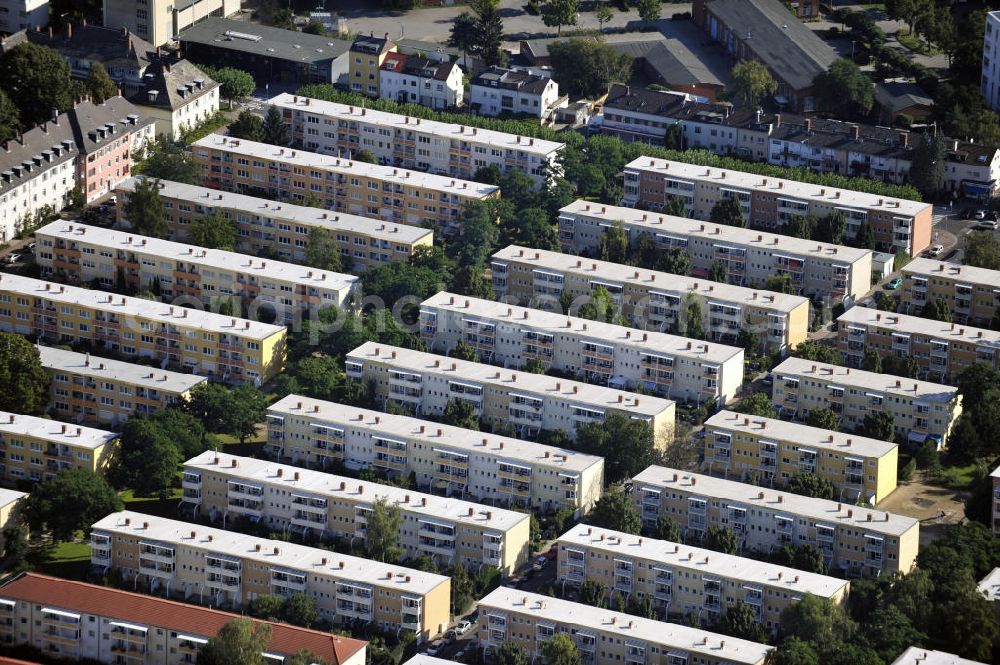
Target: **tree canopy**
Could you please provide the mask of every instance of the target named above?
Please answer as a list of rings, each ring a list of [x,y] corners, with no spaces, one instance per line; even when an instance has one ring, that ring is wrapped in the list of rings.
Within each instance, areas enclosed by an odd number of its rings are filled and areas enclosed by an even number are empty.
[[[0,410],[12,413],[31,415],[40,415],[47,406],[49,398],[50,375],[42,365],[38,348],[23,336],[15,333],[0,332],[0,384],[4,387],[0,394]]]
[[[606,94],[612,83],[629,80],[632,61],[630,56],[619,53],[613,48],[599,39],[584,37],[574,37],[550,43],[548,51],[553,71],[553,78],[559,82],[560,89],[574,98],[583,97],[593,99]]]
[[[853,61],[841,58],[835,61],[827,70],[816,75],[813,84],[816,94],[822,108],[844,118],[857,118],[865,116],[871,109],[874,101],[874,83]]]
[[[732,84],[730,88],[730,95],[734,102],[741,107],[753,109],[757,108],[763,99],[776,93],[778,84],[765,64],[753,59],[740,62],[733,67],[731,72]]]
[[[53,107],[62,113],[68,110],[72,104],[71,69],[65,59],[55,50],[29,41],[25,41],[0,55],[0,78],[7,93],[20,109],[20,125],[29,126],[51,119]]]
[[[398,505],[389,501],[385,496],[380,496],[375,501],[371,511],[368,515],[365,530],[364,548],[366,558],[390,563],[394,563],[402,556],[403,551],[399,544],[400,531],[402,527],[402,512]]]
[[[166,213],[159,193],[160,187],[159,180],[144,178],[136,182],[135,189],[129,194],[124,207],[124,213],[133,231],[139,234],[156,238],[165,238],[169,231],[166,219]]]
[[[37,533],[50,532],[55,541],[71,540],[78,531],[88,532],[92,524],[109,514],[123,509],[123,503],[115,491],[105,479],[90,470],[80,467],[76,467],[61,472],[51,479],[37,485],[26,500],[23,509],[23,516],[32,531]]]
[[[587,519],[587,523],[597,527],[619,531],[632,534],[639,534],[642,525],[640,516],[627,494],[620,489],[606,491],[595,505]]]
[[[620,412],[612,412],[607,414],[603,422],[590,422],[577,426],[575,446],[578,451],[605,457],[605,478],[607,482],[614,483],[630,478],[656,462],[656,451],[654,443],[655,432],[650,424],[642,420],[632,419]]]
[[[197,665],[266,665],[267,661],[264,655],[271,638],[271,628],[268,624],[240,618],[231,620],[222,627],[216,636],[209,639],[199,651],[196,661]]]

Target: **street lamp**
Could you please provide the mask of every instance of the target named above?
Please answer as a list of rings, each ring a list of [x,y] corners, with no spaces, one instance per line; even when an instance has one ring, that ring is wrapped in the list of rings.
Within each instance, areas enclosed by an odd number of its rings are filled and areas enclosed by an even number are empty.
[[[852,46],[851,57],[851,61],[854,62],[854,57],[856,40],[852,40],[851,42]]]

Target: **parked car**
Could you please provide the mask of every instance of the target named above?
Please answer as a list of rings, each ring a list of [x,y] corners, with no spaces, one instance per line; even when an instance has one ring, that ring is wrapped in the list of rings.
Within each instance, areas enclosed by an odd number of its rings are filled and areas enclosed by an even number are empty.
[[[892,280],[885,285],[886,290],[896,290],[900,288],[902,284],[902,278],[898,277]]]
[[[427,655],[436,656],[446,644],[443,639],[438,639],[433,642],[426,650]]]
[[[535,571],[540,571],[548,565],[549,560],[545,555],[536,557],[532,566]]]
[[[462,635],[469,631],[472,627],[473,623],[469,620],[463,620],[458,623],[454,629],[458,635]]]
[[[942,254],[944,250],[943,246],[939,244],[931,246],[927,251],[928,256],[936,257]]]
[[[982,209],[977,209],[974,214],[974,219],[979,220],[985,220],[987,216],[986,210]]]
[[[867,308],[875,308],[875,304],[872,298],[866,298],[859,303],[859,306]]]
[[[989,219],[983,221],[976,225],[978,228],[986,230],[994,230],[998,229],[998,221]]]

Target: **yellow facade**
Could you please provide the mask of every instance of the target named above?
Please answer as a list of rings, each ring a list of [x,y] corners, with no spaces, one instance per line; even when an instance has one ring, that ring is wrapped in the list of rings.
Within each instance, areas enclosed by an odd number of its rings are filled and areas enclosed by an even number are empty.
[[[101,474],[105,471],[117,451],[118,437],[116,433],[30,416],[0,412],[0,478],[9,482],[26,481],[41,482],[52,478],[61,471],[78,468]]]
[[[388,39],[388,32],[384,38],[377,38],[373,34],[368,36],[360,35],[355,38],[349,52],[349,84],[351,91],[363,94],[370,97],[380,98],[380,69],[388,53],[396,51],[396,45]]]
[[[920,316],[925,306],[931,303],[940,302],[950,311],[955,322],[987,328],[991,328],[1000,303],[1000,271],[956,264],[925,258],[916,258],[902,269],[903,284],[900,299],[904,313]]]

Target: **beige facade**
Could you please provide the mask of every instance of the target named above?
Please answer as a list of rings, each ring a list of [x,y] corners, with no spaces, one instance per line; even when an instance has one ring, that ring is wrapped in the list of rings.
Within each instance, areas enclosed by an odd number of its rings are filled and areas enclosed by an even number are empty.
[[[842,503],[755,487],[744,483],[657,466],[651,466],[633,478],[633,501],[646,526],[652,528],[660,516],[671,519],[679,525],[686,541],[700,538],[710,526],[729,528],[738,534],[743,551],[767,552],[786,544],[811,545],[821,550],[830,569],[843,569],[847,574],[871,577],[896,572],[907,573],[915,566],[919,540],[919,523],[916,519]]]
[[[683,625],[663,622],[501,586],[479,601],[478,641],[487,653],[495,653],[504,641],[510,640],[523,646],[532,659],[541,657],[541,648],[545,641],[557,633],[566,634],[576,643],[583,665],[613,665],[623,663],[630,665],[762,665],[770,649],[767,645],[722,635]]]
[[[112,665],[187,665],[196,663],[199,649],[228,622],[241,618],[236,614],[112,588],[28,572],[9,579],[0,588],[0,651],[4,644],[30,646],[61,660],[74,661],[80,659]],[[257,622],[270,628],[270,639],[263,652],[264,662],[273,665],[289,662],[300,649],[305,649],[327,662],[336,665],[365,665],[367,642],[276,622]]]
[[[92,565],[98,568],[119,570],[127,580],[147,585],[151,594],[179,597],[226,607],[241,608],[259,595],[290,595],[302,592],[313,599],[321,619],[340,625],[355,620],[372,623],[384,630],[413,632],[422,640],[438,635],[448,626],[450,613],[450,578],[283,541],[269,540],[129,511],[112,513],[94,524],[91,531]]]
[[[72,286],[64,286],[13,274],[5,274],[0,277],[0,330],[31,336],[53,343],[89,342],[124,356],[149,359],[234,383],[267,381],[280,372],[284,363],[286,332],[284,327],[197,310]]]
[[[897,482],[898,448],[896,444],[860,436],[841,433],[777,419],[745,415],[730,411],[720,411],[704,422],[704,455],[703,468],[707,471],[745,480],[756,478],[759,485],[784,487],[795,476],[806,474],[815,475],[832,483],[835,494],[840,500],[855,504],[863,502],[874,506],[895,490]]]
[[[268,101],[281,111],[294,141],[309,151],[347,157],[361,150],[368,150],[375,155],[379,163],[469,179],[481,168],[495,165],[502,173],[516,169],[530,176],[537,184],[546,183],[551,173],[558,173],[561,169],[559,157],[566,144],[491,130],[419,118],[283,93]]]
[[[866,348],[871,348],[881,356],[890,355],[899,358],[912,358],[917,365],[919,378],[931,381],[952,382],[963,370],[979,361],[1000,368],[1000,360],[996,351],[1000,341],[1000,332],[902,314],[895,314],[862,307],[853,307],[837,319],[838,349],[842,354],[846,365],[860,368]]]
[[[22,502],[27,498],[28,494],[23,492],[2,488],[0,488],[0,552],[5,545],[2,531],[11,523],[12,519],[16,519]],[[0,631],[4,622],[0,618]],[[4,608],[0,606],[0,613]]]
[[[118,433],[60,422],[49,419],[0,411],[0,478],[9,482],[25,481],[40,482],[51,479],[61,471],[78,468],[101,474],[105,471],[115,454],[118,444]]]
[[[259,520],[276,529],[294,533],[363,540],[366,536],[366,518],[377,500],[383,499],[400,508],[402,521],[399,544],[408,559],[430,556],[439,566],[463,565],[477,571],[483,566],[497,567],[505,577],[527,561],[529,553],[529,518],[527,514],[356,479],[211,451],[206,452],[185,462],[182,483],[184,491],[183,503],[217,520],[240,515]]]
[[[558,560],[557,581],[577,587],[587,580],[599,584],[610,594],[617,594],[628,599],[650,600],[662,617],[693,620],[704,626],[714,625],[728,608],[743,600],[755,613],[757,621],[773,632],[778,630],[781,611],[809,594],[840,604],[845,602],[850,584],[845,580],[713,551],[581,524],[573,527],[558,539]]]
[[[491,259],[492,282],[497,299],[509,303],[562,312],[562,298],[567,298],[578,307],[599,286],[605,288],[622,310],[632,326],[647,331],[683,334],[687,324],[687,307],[695,301],[702,311],[702,330],[711,341],[726,344],[737,344],[741,330],[748,327],[760,336],[762,348],[788,349],[807,339],[809,319],[809,302],[806,298],[713,282],[697,277],[688,277],[578,257],[566,254],[511,245],[496,252]]]
[[[447,293],[440,292],[420,305],[420,333],[430,350],[447,356],[461,341],[475,349],[481,362],[519,369],[530,359],[538,360],[547,368],[581,376],[589,383],[631,390],[641,387],[647,392],[675,399],[696,402],[713,400],[723,405],[734,398],[743,381],[743,349],[709,342],[702,342],[658,332],[643,332],[627,327]]]
[[[700,221],[629,208],[600,205],[579,200],[560,210],[559,221],[560,240],[565,251],[593,254],[606,230],[621,221],[633,242],[641,234],[648,234],[660,249],[683,249],[691,258],[692,272],[704,278],[718,261],[726,266],[727,281],[735,285],[762,288],[771,275],[789,275],[797,295],[828,297],[838,300],[848,296],[856,298],[870,290],[872,251],[836,245],[742,228],[710,224],[706,214]]]
[[[155,46],[162,46],[176,40],[178,34],[195,23],[210,16],[228,16],[240,11],[240,0],[191,0],[181,3],[174,3],[167,0],[151,0],[147,3],[136,0],[103,0],[103,22],[105,26],[115,28],[124,28],[138,35]]]
[[[223,302],[233,303],[235,311],[247,311],[254,315],[273,312],[275,322],[292,324],[327,306],[344,307],[360,289],[360,280],[355,276],[268,259],[259,259],[235,252],[204,248],[106,228],[57,221],[36,230],[36,261],[44,277],[76,284],[96,283],[102,289],[137,292],[152,290],[165,302],[185,303],[193,299],[210,311],[219,311]]]
[[[994,534],[1000,535],[1000,466],[991,473],[992,485],[992,525]]]
[[[779,229],[792,218],[812,214],[822,217],[834,213],[843,213],[846,223],[846,236],[853,239],[863,224],[869,224],[877,244],[883,251],[903,251],[915,257],[931,243],[932,205],[921,202],[881,196],[853,190],[825,187],[800,181],[761,176],[745,171],[717,169],[668,160],[640,157],[625,166],[623,205],[658,210],[672,197],[684,203],[690,217],[707,221],[715,204],[726,198],[737,198],[749,224]]]
[[[205,185],[242,193],[261,192],[273,197],[290,197],[298,202],[311,195],[319,199],[323,207],[336,213],[346,212],[391,222],[421,226],[430,225],[445,234],[460,233],[460,213],[466,203],[500,197],[499,187],[416,171],[354,161],[347,159],[211,134],[191,145],[195,161],[200,166]]]
[[[39,346],[40,361],[51,377],[48,412],[58,419],[116,426],[133,416],[146,416],[174,404],[179,404],[188,399],[193,388],[208,381],[206,377],[154,368],[149,366],[96,357],[59,348]]]
[[[866,416],[884,412],[891,416],[898,440],[922,445],[929,437],[943,445],[962,410],[962,399],[956,387],[810,361],[805,359],[790,357],[773,369],[772,401],[782,415],[804,420],[812,409],[830,409],[839,415],[841,430],[853,431],[862,425]]]
[[[211,216],[218,212],[237,226],[236,252],[253,255],[269,254],[285,261],[305,263],[312,233],[322,230],[329,234],[339,246],[344,262],[350,264],[350,271],[358,273],[369,267],[396,261],[407,262],[417,248],[433,246],[433,234],[431,230],[403,224],[392,224],[369,218],[343,213],[335,214],[315,208],[275,202],[250,196],[171,181],[160,181],[160,197],[164,205],[170,240],[190,242],[190,225],[204,216]],[[135,189],[139,179],[125,180],[118,188],[118,222],[127,221],[124,208],[129,193]]]
[[[270,406],[267,413],[268,441],[265,450],[279,459],[323,467],[332,461],[341,463],[352,470],[369,469],[392,476],[414,474],[419,488],[438,494],[468,498],[495,505],[527,507],[546,513],[570,506],[579,516],[589,511],[602,495],[604,458],[556,447],[434,423],[406,416],[387,414],[295,395],[289,395]]]
[[[942,301],[950,312],[955,322],[985,327],[992,327],[1000,301],[1000,271],[917,257],[902,269],[903,284],[900,299],[904,313],[920,316],[925,306],[936,301]]]
[[[521,436],[535,435],[542,430],[562,430],[572,439],[579,424],[602,421],[608,413],[615,412],[650,423],[657,447],[663,448],[672,435],[675,422],[675,403],[669,400],[520,371],[500,370],[489,365],[437,356],[433,354],[368,342],[347,354],[345,361],[348,379],[370,384],[377,399],[420,415],[441,416],[450,400],[464,400],[472,404],[480,418],[491,424],[512,427]]]

